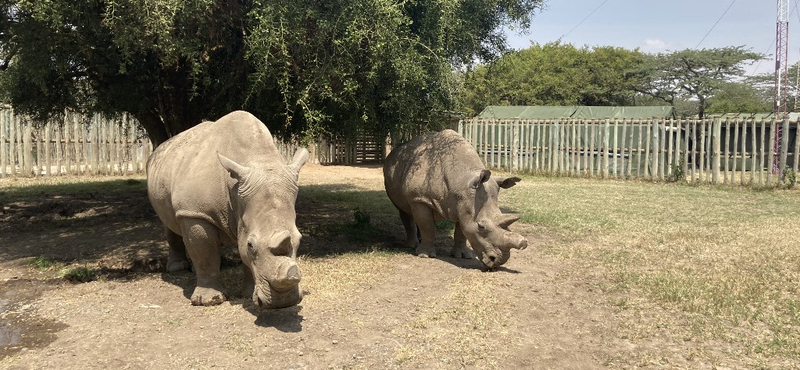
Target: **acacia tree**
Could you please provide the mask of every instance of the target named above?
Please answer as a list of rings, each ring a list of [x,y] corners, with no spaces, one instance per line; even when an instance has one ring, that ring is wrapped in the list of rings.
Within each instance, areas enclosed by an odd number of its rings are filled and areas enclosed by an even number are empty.
[[[214,119],[233,109],[248,109],[274,130],[286,135],[297,134],[314,135],[352,132],[360,126],[389,131],[415,121],[431,121],[434,112],[451,109],[456,97],[452,70],[479,59],[491,59],[505,49],[503,26],[515,25],[527,27],[534,12],[541,7],[543,0],[412,0],[401,2],[386,0],[352,0],[333,2],[306,0],[0,0],[0,60],[0,94],[19,111],[44,121],[68,107],[86,112],[116,113],[129,112],[140,121],[156,145],[205,119]]]
[[[747,50],[742,46],[732,46],[720,48],[696,50],[688,49],[676,52],[648,55],[641,67],[632,72],[640,82],[636,87],[637,91],[668,103],[674,106],[677,98],[695,99],[697,104],[697,114],[702,119],[709,104],[709,99],[722,90],[728,83],[741,79],[744,74],[744,66],[764,58],[764,55]]]

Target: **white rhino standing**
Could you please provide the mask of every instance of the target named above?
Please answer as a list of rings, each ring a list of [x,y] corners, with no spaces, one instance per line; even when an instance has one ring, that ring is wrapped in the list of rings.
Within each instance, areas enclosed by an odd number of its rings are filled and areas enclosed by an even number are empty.
[[[498,188],[510,188],[520,181],[519,177],[490,179],[492,173],[485,168],[473,147],[459,134],[451,129],[440,132],[423,134],[395,148],[387,157],[384,164],[384,180],[387,194],[398,210],[406,232],[406,246],[415,249],[418,256],[435,257],[435,220],[446,219],[455,222],[454,245],[451,253],[454,257],[475,258],[474,251],[485,266],[491,269],[503,264],[510,258],[510,249],[525,249],[528,241],[519,234],[511,232],[507,228],[520,217],[502,213],[498,205]],[[467,240],[473,250],[467,248]]]
[[[197,284],[191,297],[192,305],[217,305],[227,299],[220,281],[221,244],[236,244],[245,268],[243,295],[252,297],[254,303],[262,308],[279,308],[298,304],[302,298],[299,286],[301,276],[295,259],[301,236],[296,226],[295,203],[298,191],[297,180],[299,171],[309,156],[305,149],[298,150],[288,165],[277,150],[270,133],[263,123],[246,111],[235,111],[214,122],[204,122],[173,137],[159,146],[147,162],[148,196],[156,213],[165,226],[170,250],[167,266],[168,271],[187,269],[190,258],[197,277]]]

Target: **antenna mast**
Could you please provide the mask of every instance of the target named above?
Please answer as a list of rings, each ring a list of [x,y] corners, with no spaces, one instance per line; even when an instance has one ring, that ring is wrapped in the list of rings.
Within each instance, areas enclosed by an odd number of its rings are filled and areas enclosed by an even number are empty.
[[[788,74],[788,34],[789,12],[789,5],[788,0],[777,0],[776,50],[775,76],[774,111],[775,118],[781,120],[786,118],[787,114],[787,96]],[[779,174],[783,164],[780,163],[780,157],[777,153],[781,153],[782,133],[782,125],[777,123],[775,132],[773,136],[774,140],[773,166],[772,170],[774,174]]]

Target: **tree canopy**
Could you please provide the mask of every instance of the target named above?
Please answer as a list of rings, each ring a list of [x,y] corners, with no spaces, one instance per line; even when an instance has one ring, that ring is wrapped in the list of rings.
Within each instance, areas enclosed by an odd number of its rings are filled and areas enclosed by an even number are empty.
[[[479,66],[469,73],[466,78],[464,100],[467,111],[472,114],[479,112],[487,105],[633,105],[635,93],[633,86],[636,82],[627,72],[642,63],[645,55],[636,50],[605,46],[576,48],[572,44],[553,43],[535,44],[529,48],[509,53],[493,64]]]
[[[491,60],[505,50],[504,26],[527,27],[534,13],[540,9],[544,0],[412,0],[400,2],[385,0],[351,0],[334,2],[301,0],[0,0],[3,17],[0,21],[0,92],[17,110],[43,120],[68,108],[110,114],[129,112],[142,123],[155,145],[205,119],[214,119],[234,109],[248,109],[283,135],[328,135],[352,132],[365,127],[387,131],[412,123],[435,120],[436,113],[454,108],[458,81],[452,71],[479,60]]]

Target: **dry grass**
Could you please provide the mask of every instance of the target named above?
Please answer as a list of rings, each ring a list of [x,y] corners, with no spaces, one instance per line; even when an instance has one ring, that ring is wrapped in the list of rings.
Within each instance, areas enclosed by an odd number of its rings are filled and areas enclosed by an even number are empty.
[[[593,266],[602,266],[607,272],[607,280],[594,282],[606,293],[625,293],[622,297],[613,294],[611,303],[622,309],[645,314],[654,305],[677,314],[670,319],[673,333],[687,336],[687,340],[721,341],[732,345],[732,351],[760,358],[766,363],[774,356],[800,359],[800,249],[794,237],[800,233],[800,202],[797,190],[752,190],[744,188],[712,187],[540,177],[526,179],[514,190],[503,195],[505,204],[515,204],[524,221],[540,225],[559,235],[561,242],[547,248],[547,253],[560,257],[576,266],[576,274]],[[629,327],[629,336],[638,337],[656,335],[663,320],[652,320],[652,327]]]

